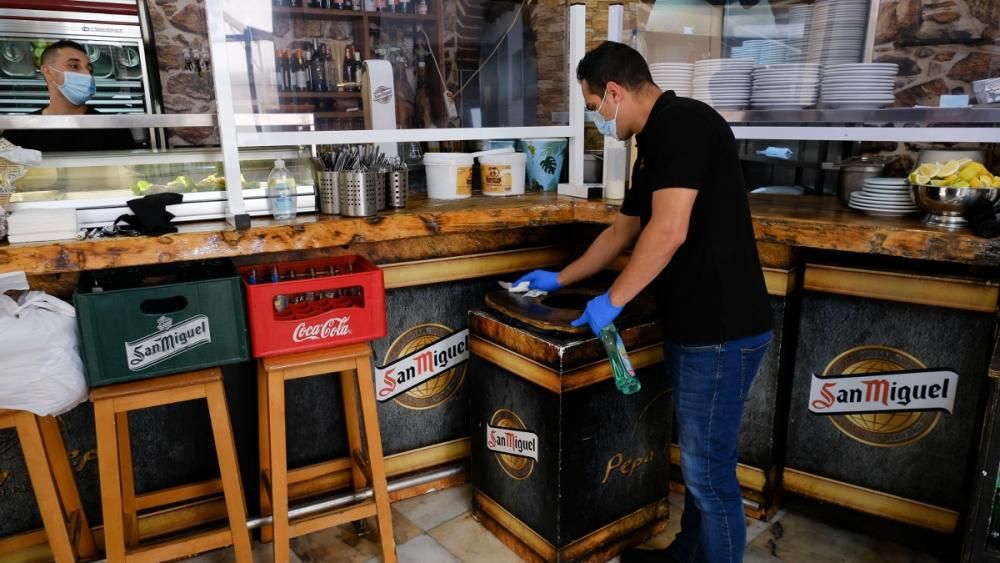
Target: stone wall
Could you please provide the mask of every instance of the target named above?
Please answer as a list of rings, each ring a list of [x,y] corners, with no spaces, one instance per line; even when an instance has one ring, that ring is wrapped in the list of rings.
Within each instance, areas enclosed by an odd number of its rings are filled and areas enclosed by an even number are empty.
[[[205,20],[204,0],[154,0],[147,3],[156,47],[165,113],[212,113],[216,111],[213,80],[211,72],[197,72],[185,69],[183,51],[187,48],[208,50],[208,35]],[[219,141],[217,130],[210,128],[184,128],[168,130],[168,145],[173,146],[198,145],[218,145]]]
[[[896,94],[898,106],[937,105],[941,94],[972,94],[971,82],[984,78],[1000,76],[1000,45],[997,41],[1000,24],[1000,3],[995,0],[881,0],[875,42],[874,60],[878,62],[894,62],[900,65]]]

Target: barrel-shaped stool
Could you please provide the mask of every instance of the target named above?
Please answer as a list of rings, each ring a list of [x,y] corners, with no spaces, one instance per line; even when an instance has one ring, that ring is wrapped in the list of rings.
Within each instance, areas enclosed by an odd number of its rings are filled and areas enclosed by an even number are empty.
[[[161,561],[180,558],[232,545],[238,562],[252,562],[251,544],[247,523],[246,507],[220,368],[213,368],[140,381],[112,385],[91,390],[90,397],[94,405],[104,527],[105,551],[109,563],[128,561]],[[228,517],[228,527],[193,533],[180,538],[140,546],[137,506],[128,427],[128,412],[197,399],[206,399],[220,470],[220,476]]]
[[[69,562],[93,557],[96,553],[94,539],[85,515],[57,421],[54,417],[36,415],[26,411],[0,409],[0,429],[14,428],[17,434],[52,554],[57,563]]]
[[[262,514],[272,516],[272,526],[263,531],[264,540],[273,537],[274,561],[285,562],[289,560],[290,539],[319,530],[357,521],[374,516],[377,522],[383,559],[386,563],[396,563],[389,496],[375,400],[370,345],[365,343],[262,359],[258,366],[258,392]],[[349,460],[343,467],[350,469],[356,493],[369,487],[371,493],[367,499],[346,507],[289,521],[289,481],[296,482],[315,472],[315,468],[288,470],[285,413],[285,383],[291,380],[326,375],[339,373],[350,453]],[[335,462],[325,467],[339,467]]]

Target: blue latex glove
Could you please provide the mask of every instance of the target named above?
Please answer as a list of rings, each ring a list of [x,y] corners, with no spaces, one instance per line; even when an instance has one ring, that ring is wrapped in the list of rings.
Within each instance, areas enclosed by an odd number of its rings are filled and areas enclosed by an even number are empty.
[[[587,323],[595,335],[599,336],[601,329],[614,321],[617,316],[621,313],[623,307],[616,307],[610,301],[609,293],[605,293],[589,301],[582,316],[571,322],[571,326],[576,327],[582,326]]]
[[[529,282],[529,289],[536,290],[540,290],[550,292],[560,289],[560,285],[558,279],[558,273],[544,270],[535,270],[519,278],[514,284],[516,286],[526,281]]]

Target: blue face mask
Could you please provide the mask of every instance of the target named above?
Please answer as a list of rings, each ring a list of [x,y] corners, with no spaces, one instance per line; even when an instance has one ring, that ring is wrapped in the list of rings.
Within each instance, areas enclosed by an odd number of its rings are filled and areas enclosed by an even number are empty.
[[[616,121],[618,112],[620,106],[616,107],[615,113],[613,118],[609,120],[605,118],[600,114],[600,110],[603,106],[608,94],[607,89],[606,91],[600,105],[595,113],[594,122],[599,132],[606,137],[611,137],[617,140],[621,141],[617,133],[617,125]]]
[[[94,96],[96,92],[96,83],[92,75],[85,73],[76,72],[53,69],[63,74],[64,80],[62,84],[57,86],[58,90],[71,104],[79,106],[84,104]]]

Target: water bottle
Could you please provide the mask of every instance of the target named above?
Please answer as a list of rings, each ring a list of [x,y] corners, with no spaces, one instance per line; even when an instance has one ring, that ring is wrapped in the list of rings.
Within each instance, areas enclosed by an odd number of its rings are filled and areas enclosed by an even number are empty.
[[[268,177],[267,188],[267,193],[269,201],[269,210],[275,220],[289,220],[295,218],[297,209],[295,182],[294,178],[285,167],[283,159],[277,159]]]
[[[634,370],[620,336],[613,323],[609,324],[600,330],[600,339],[609,357],[616,386],[620,392],[627,395],[637,392],[641,389],[641,384],[635,376]]]

